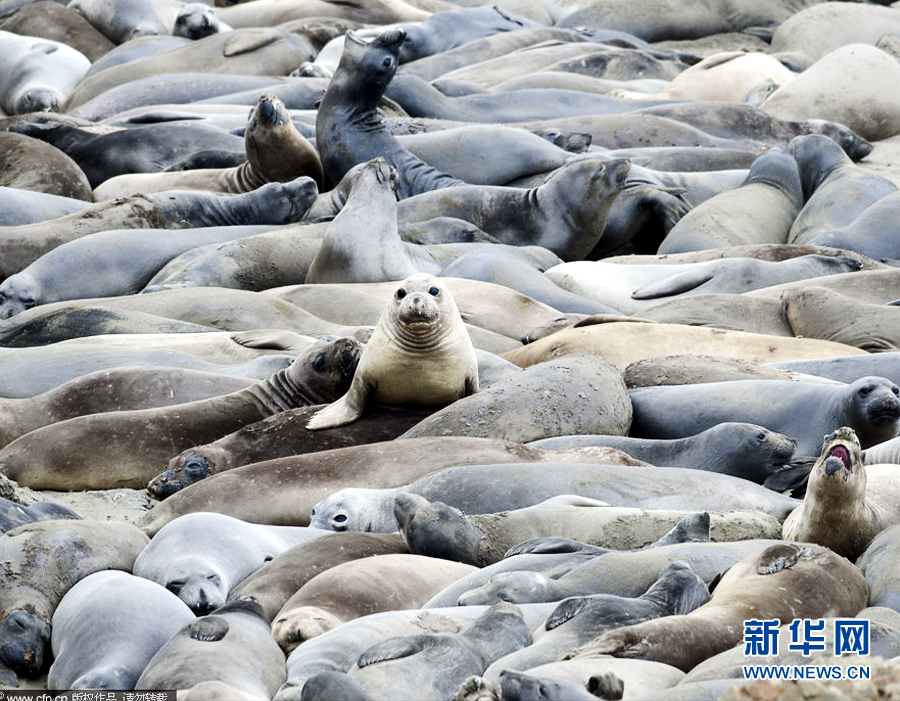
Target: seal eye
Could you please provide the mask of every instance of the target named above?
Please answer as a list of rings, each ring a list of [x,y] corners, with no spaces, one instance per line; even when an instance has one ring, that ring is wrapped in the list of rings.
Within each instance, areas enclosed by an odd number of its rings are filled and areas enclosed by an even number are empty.
[[[313,361],[312,366],[314,370],[318,373],[324,373],[327,369],[327,359],[325,353],[319,353]]]
[[[892,393],[895,395],[900,395],[900,388],[896,387],[898,386],[893,386],[892,389]]]
[[[438,287],[432,286],[428,291],[430,295],[435,296],[435,297],[439,295],[440,291]]]
[[[406,289],[401,288],[399,289],[398,289],[395,295],[397,299],[403,299],[406,295],[407,294],[405,290]]]
[[[865,397],[871,392],[871,388],[867,387],[862,387],[858,392],[858,393],[861,397]]]
[[[393,64],[393,58],[389,56],[384,58],[382,62],[382,66],[387,69],[388,68],[390,68]]]

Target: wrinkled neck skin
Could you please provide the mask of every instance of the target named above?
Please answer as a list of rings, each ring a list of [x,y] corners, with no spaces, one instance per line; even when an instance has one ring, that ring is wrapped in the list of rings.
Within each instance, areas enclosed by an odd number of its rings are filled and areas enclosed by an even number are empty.
[[[390,310],[389,313],[394,317],[395,323],[384,324],[380,326],[388,338],[396,347],[405,352],[415,354],[431,351],[440,345],[441,341],[447,335],[447,328],[441,315],[431,322],[421,322],[411,324],[396,320],[397,315],[396,310]]]
[[[317,396],[312,396],[306,388],[294,382],[290,375],[291,366],[277,372],[269,378],[246,388],[235,394],[244,395],[263,415],[270,415],[300,406],[324,403],[323,399]]]

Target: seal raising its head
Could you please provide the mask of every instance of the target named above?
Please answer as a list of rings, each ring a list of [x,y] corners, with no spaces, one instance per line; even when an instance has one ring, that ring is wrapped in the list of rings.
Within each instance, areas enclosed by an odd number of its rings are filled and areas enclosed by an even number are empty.
[[[360,417],[367,400],[389,404],[410,404],[443,406],[478,390],[477,361],[472,344],[453,297],[440,279],[418,272],[401,282],[384,311],[362,354],[350,388],[345,395],[316,414],[307,425],[308,429],[330,428],[351,423]]]
[[[869,541],[889,524],[884,521],[886,515],[879,506],[866,498],[866,472],[861,457],[860,443],[852,428],[842,427],[824,437],[822,451],[810,474],[804,502],[788,516],[784,523],[782,534],[784,539],[818,543],[853,561],[862,553]]]

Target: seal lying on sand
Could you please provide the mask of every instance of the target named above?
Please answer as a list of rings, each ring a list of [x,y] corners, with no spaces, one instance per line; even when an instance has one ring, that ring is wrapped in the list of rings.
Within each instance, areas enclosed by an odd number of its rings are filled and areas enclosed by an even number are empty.
[[[364,349],[348,392],[311,419],[306,427],[315,430],[343,425],[359,419],[367,401],[395,404],[445,405],[478,391],[477,361],[472,343],[453,298],[446,286],[439,279],[427,274],[416,274],[401,282]]]

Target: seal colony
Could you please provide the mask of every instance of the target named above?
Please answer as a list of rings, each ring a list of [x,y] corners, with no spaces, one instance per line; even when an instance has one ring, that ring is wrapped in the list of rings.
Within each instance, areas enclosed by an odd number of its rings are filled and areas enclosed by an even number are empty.
[[[443,0],[238,0],[228,7],[170,1],[78,0],[69,4],[0,0],[0,132],[6,145],[0,195],[0,689],[177,689],[183,699],[403,699],[754,698],[758,690],[740,674],[744,620],[776,620],[784,646],[794,618],[871,622],[870,654],[839,659],[888,671],[864,689],[823,682],[829,694],[860,698],[900,678],[899,475],[900,373],[896,370],[900,164],[900,95],[896,88],[900,10],[866,3],[706,0],[677,8],[648,0],[502,0],[497,4]],[[834,664],[828,650],[803,658],[806,665]]]

